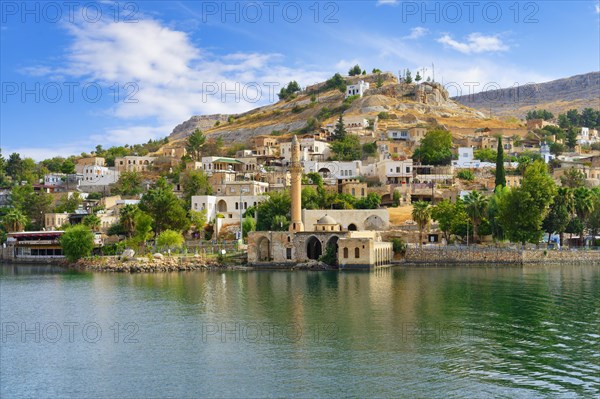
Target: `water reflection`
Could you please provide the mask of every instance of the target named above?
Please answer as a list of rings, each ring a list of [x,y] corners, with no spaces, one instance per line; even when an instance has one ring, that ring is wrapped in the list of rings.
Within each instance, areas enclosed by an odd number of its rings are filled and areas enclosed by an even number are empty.
[[[430,392],[444,392],[444,397],[460,397],[465,395],[505,397],[566,396],[593,396],[600,392],[600,269],[596,266],[404,268],[382,269],[368,273],[289,271],[245,271],[193,272],[162,274],[90,274],[70,276],[55,269],[2,267],[2,317],[28,321],[42,317],[36,308],[23,305],[23,299],[45,302],[43,317],[131,321],[138,323],[144,351],[134,357],[120,346],[109,350],[116,366],[93,365],[93,372],[119,380],[130,366],[149,376],[157,365],[174,379],[168,386],[182,382],[183,391],[164,391],[165,379],[147,382],[153,396],[191,396],[339,396],[345,394],[364,396],[430,396]],[[134,383],[117,396],[142,396],[146,391]],[[18,393],[18,388],[2,386],[3,392]],[[111,384],[105,384],[103,393],[112,396]],[[61,281],[49,283],[45,277],[54,275]],[[20,275],[39,276],[22,281]],[[2,372],[12,374],[3,361]],[[33,369],[43,366],[28,364]]]

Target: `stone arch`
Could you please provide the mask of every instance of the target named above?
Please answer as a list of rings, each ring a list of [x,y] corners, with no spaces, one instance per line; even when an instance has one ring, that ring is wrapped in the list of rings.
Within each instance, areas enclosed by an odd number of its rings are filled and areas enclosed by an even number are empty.
[[[220,212],[227,212],[227,204],[225,200],[221,199],[217,204],[217,211]]]
[[[338,261],[339,244],[338,246],[339,237],[334,235],[329,238],[326,245],[326,248],[332,247],[334,248],[335,258],[335,265],[337,265],[338,264],[337,259]]]
[[[356,224],[354,223],[350,223],[348,226],[348,231],[357,231],[358,229]]]
[[[313,236],[311,236],[307,241],[306,248],[306,252],[308,259],[317,260],[322,254],[322,245],[320,241],[317,237]]]
[[[318,170],[318,173],[324,178],[326,178],[330,176],[331,174],[331,172],[329,168],[323,167]]]
[[[257,242],[257,260],[260,261],[270,261],[271,256],[270,251],[270,241],[267,237],[263,236]]]
[[[366,218],[364,222],[365,230],[383,230],[385,227],[385,223],[381,217],[377,215],[370,215],[370,216]]]

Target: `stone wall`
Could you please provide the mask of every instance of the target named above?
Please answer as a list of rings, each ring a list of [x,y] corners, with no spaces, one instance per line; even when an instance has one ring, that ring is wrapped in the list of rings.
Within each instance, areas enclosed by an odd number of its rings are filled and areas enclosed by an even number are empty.
[[[426,247],[422,248],[410,247],[406,251],[405,262],[409,263],[422,264],[426,263],[435,264],[467,264],[471,263],[476,264],[488,263],[495,264],[514,264],[519,265],[537,263],[589,263],[600,264],[600,251],[585,251],[525,250],[508,248],[482,247]]]

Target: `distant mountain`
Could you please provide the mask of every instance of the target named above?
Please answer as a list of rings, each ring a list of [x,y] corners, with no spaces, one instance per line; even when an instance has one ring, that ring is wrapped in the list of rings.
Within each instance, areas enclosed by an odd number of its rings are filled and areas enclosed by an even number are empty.
[[[477,109],[489,115],[491,110],[492,116],[513,116],[523,119],[528,111],[535,109],[546,109],[557,115],[571,109],[582,109],[588,107],[600,110],[600,72],[593,72],[560,79],[544,83],[526,85],[514,88],[509,88],[478,93],[473,95],[457,96],[452,99],[466,106]]]
[[[212,128],[219,124],[227,121],[230,115],[224,114],[216,114],[212,115],[193,116],[188,120],[176,126],[173,130],[169,137],[169,140],[178,140],[187,137],[197,129],[204,131]]]

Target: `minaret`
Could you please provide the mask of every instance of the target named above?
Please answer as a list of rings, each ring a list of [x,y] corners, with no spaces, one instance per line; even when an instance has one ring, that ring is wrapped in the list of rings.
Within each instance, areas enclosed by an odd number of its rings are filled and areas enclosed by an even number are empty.
[[[301,216],[301,190],[302,168],[300,160],[300,145],[296,136],[293,136],[291,148],[291,165],[290,169],[291,175],[291,222],[289,228],[289,232],[300,232],[304,231],[304,227]]]

